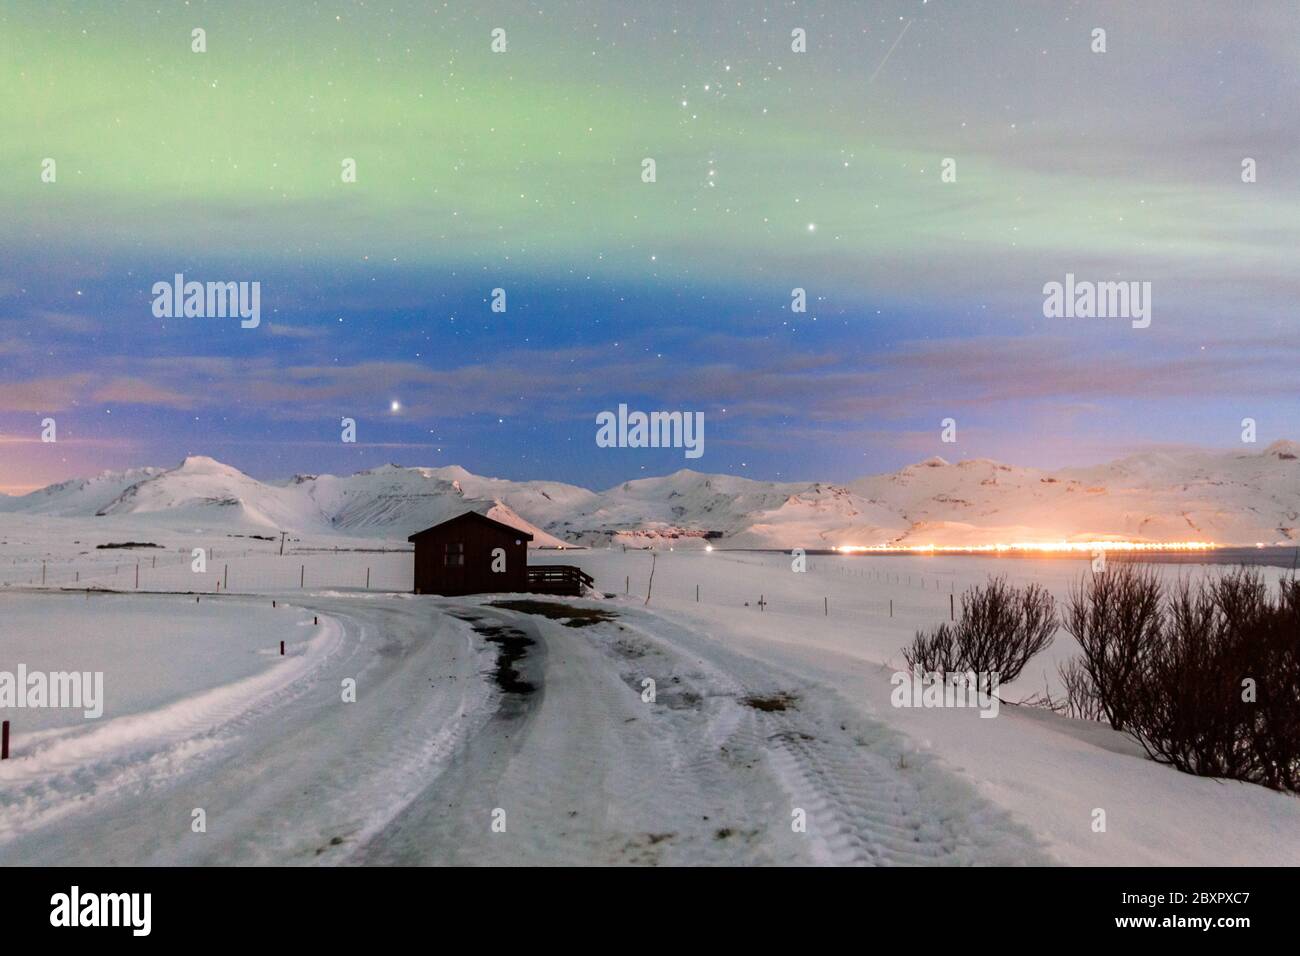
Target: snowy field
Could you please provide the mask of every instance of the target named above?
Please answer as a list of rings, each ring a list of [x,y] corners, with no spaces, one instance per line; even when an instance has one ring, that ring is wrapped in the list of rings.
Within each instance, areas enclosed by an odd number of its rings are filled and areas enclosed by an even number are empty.
[[[0,533],[0,669],[103,671],[104,715],[90,720],[69,709],[5,709],[13,726],[12,759],[0,764],[0,863],[353,864],[357,863],[1300,864],[1300,801],[1256,786],[1194,778],[1148,761],[1134,743],[1102,726],[1010,704],[986,720],[973,710],[893,708],[889,680],[915,630],[948,619],[950,598],[993,573],[1046,585],[1062,600],[1087,561],[924,557],[810,557],[806,573],[794,573],[787,555],[750,552],[534,551],[531,562],[580,564],[608,597],[570,603],[611,611],[612,620],[584,627],[487,605],[491,598],[448,599],[409,596],[411,560],[402,543],[322,536],[279,543],[226,534],[134,528],[126,523],[6,516]],[[1012,703],[1056,687],[1055,665],[1077,652],[1063,631],[1002,696]],[[105,541],[155,542],[157,549],[97,549]],[[1092,830],[1096,809],[1106,811],[1106,833]],[[1186,565],[1162,567],[1170,576],[1201,573]],[[205,569],[192,570],[195,547],[205,549]],[[202,810],[207,832],[194,832],[195,810]],[[654,703],[642,699],[647,679],[656,685]]]

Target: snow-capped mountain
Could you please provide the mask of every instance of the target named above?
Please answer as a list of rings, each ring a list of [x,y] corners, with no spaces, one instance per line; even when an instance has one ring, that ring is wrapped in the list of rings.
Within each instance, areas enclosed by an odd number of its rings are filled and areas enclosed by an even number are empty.
[[[22,496],[0,496],[0,512],[28,513],[55,516],[81,516],[95,513],[115,500],[127,489],[139,482],[162,473],[164,469],[145,467],[118,472],[106,471],[93,478],[77,478],[54,484]]]
[[[291,490],[262,483],[229,466],[204,456],[190,456],[175,468],[157,473],[128,487],[115,499],[93,513],[100,516],[159,515],[197,525],[223,524],[272,528],[314,527],[326,519],[301,496]]]
[[[1300,442],[1279,441],[1258,452],[1181,451],[1140,454],[1098,466],[1047,471],[978,459],[949,463],[940,457],[847,483],[769,482],[683,470],[666,476],[629,481],[599,493],[565,483],[484,478],[457,467],[424,468],[389,465],[348,476],[300,475],[281,482],[261,482],[208,457],[190,457],[173,469],[144,468],[63,482],[21,497],[0,500],[0,511],[70,517],[127,516],[174,526],[252,528],[399,538],[467,510],[476,510],[533,533],[535,546],[671,543],[697,547],[712,539],[731,547],[824,547],[850,545],[960,545],[1111,538],[1146,541],[1212,541],[1222,544],[1287,543],[1300,541]]]
[[[537,482],[513,483],[478,478],[460,469],[401,468],[391,465],[341,478],[333,476],[297,476],[283,483],[260,482],[232,467],[205,456],[190,456],[173,469],[143,468],[117,473],[107,472],[95,479],[67,481],[20,497],[0,500],[0,512],[55,515],[63,517],[129,517],[170,527],[281,530],[400,538],[467,510],[476,510],[534,535],[534,547],[557,547],[565,544],[522,517],[490,492],[518,484],[517,500],[530,504],[536,497],[539,513],[570,492],[591,493],[557,483]]]

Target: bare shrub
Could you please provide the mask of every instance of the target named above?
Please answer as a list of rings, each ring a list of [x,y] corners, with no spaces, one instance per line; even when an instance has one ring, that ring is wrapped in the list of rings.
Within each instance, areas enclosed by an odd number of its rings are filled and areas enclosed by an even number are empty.
[[[1058,624],[1054,600],[1046,589],[1034,583],[1022,589],[1008,584],[1005,578],[993,577],[986,585],[969,588],[963,596],[961,619],[954,624],[942,624],[931,633],[918,632],[911,646],[902,650],[910,669],[938,673],[975,672],[978,691],[991,694],[996,688],[988,683],[994,674],[1000,683],[1014,681],[1032,657],[1050,644]]]
[[[1105,716],[1116,730],[1125,730],[1135,683],[1150,645],[1160,636],[1162,624],[1161,589],[1158,576],[1152,568],[1128,563],[1113,563],[1106,571],[1085,576],[1078,586],[1070,590],[1064,627],[1078,642],[1083,652],[1082,663]]]
[[[1104,714],[1100,700],[1087,670],[1080,658],[1073,658],[1066,663],[1058,666],[1058,676],[1066,695],[1063,704],[1058,711],[1072,718],[1097,721],[1103,720]]]
[[[946,624],[939,625],[930,635],[918,630],[911,646],[901,649],[909,670],[925,673],[949,673],[959,669],[959,659],[956,644],[955,628]]]
[[[1241,568],[1194,584],[1184,581],[1170,587],[1167,599],[1153,574],[1121,566],[1123,573],[1106,582],[1101,574],[1072,595],[1066,626],[1085,649],[1079,666],[1112,724],[1135,737],[1152,758],[1197,775],[1245,780],[1280,790],[1300,791],[1300,581],[1284,580],[1274,598],[1257,570]],[[1070,693],[1066,667],[1061,676]]]

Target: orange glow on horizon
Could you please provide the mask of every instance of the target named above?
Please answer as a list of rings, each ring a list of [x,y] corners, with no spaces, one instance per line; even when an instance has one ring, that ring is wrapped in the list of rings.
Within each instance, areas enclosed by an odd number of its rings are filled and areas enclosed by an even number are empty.
[[[869,546],[847,545],[833,547],[834,552],[846,553],[991,553],[1014,552],[1045,553],[1093,553],[1109,551],[1209,551],[1220,547],[1216,543],[1196,541],[1174,542],[1136,542],[1132,541],[1099,540],[1078,542],[1067,541],[998,543],[983,545],[873,545]]]

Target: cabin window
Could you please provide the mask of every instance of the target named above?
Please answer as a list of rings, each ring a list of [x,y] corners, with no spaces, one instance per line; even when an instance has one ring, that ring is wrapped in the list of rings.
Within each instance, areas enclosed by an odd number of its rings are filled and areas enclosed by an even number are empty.
[[[455,542],[445,544],[445,556],[444,560],[445,566],[452,567],[463,567],[465,562],[464,547],[464,542]]]

